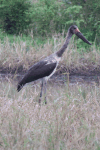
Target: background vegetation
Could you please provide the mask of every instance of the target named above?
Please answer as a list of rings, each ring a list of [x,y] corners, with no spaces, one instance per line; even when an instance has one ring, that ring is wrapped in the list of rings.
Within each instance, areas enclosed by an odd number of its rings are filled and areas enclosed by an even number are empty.
[[[100,75],[100,51],[99,47],[100,35],[100,4],[99,0],[81,0],[83,1],[71,0],[0,0],[0,72],[8,73],[14,73],[12,78],[6,75],[6,77],[2,78],[0,73],[0,150],[6,150],[10,149],[23,150],[31,149],[34,150],[38,149],[53,150],[67,150],[71,149],[84,150],[100,150]],[[15,90],[19,79],[17,77],[19,72],[23,73],[32,65],[37,61],[45,57],[58,50],[63,44],[65,39],[64,38],[69,27],[71,24],[76,24],[87,39],[94,44],[90,47],[80,40],[76,40],[74,36],[63,56],[62,60],[60,63],[57,72],[63,73],[64,81],[59,75],[59,81],[57,77],[50,79],[52,80],[48,83],[47,96],[48,105],[44,105],[44,99],[43,97],[41,107],[38,103],[40,88],[39,81],[37,81],[28,86],[24,87],[19,93]],[[95,80],[89,76],[86,83],[84,75],[83,78],[74,79],[77,83],[70,83],[70,73],[74,73],[72,72],[88,75],[94,75]]]
[[[98,0],[93,1],[89,0],[84,0],[80,1],[74,0],[76,1],[70,0],[36,0],[38,1],[32,0],[1,0],[0,3],[0,29],[5,32],[11,34],[24,34],[28,35],[32,30],[33,35],[36,36],[36,35],[45,36],[52,35],[52,33],[61,33],[64,31],[68,30],[69,26],[73,24],[76,24],[86,36],[87,37],[89,41],[96,41],[98,45],[99,44],[100,36],[100,1]]]
[[[87,63],[88,61],[88,66],[96,64],[95,65],[98,71],[99,69],[99,46],[100,32],[99,27],[100,29],[100,23],[99,19],[100,17],[99,12],[100,8],[100,4],[99,0],[92,1],[88,0],[84,0],[80,2],[76,1],[62,0],[1,0],[0,3],[0,48],[1,46],[0,53],[0,68],[3,68],[3,70],[7,70],[7,68],[12,68],[12,69],[17,67],[17,69],[23,66],[23,68],[28,68],[28,66],[32,64],[38,60],[46,56],[59,49],[63,44],[66,33],[70,25],[75,24],[78,26],[81,31],[90,42],[94,43],[92,48],[81,40],[80,39],[76,40],[77,36],[73,37],[73,44],[71,44],[70,52],[65,52],[72,57],[65,58],[64,65],[68,68],[76,64],[78,66],[82,65],[83,61]],[[83,59],[85,54],[88,58]],[[70,59],[70,63],[66,60]],[[77,63],[74,62],[77,61]]]

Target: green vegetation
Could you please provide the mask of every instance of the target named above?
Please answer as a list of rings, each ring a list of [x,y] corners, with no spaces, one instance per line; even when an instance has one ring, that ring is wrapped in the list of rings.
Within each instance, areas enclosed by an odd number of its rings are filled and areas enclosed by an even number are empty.
[[[54,32],[61,32],[66,29],[68,29],[69,25],[74,24],[72,23],[76,20],[76,24],[78,24],[82,21],[84,20],[80,19],[82,20],[77,20],[76,18],[77,14],[80,16],[80,10],[83,8],[80,6],[70,6],[62,1],[60,2],[59,2],[56,0],[39,0],[38,3],[33,3],[33,18],[34,28],[35,26],[36,30],[34,30],[34,34],[36,32],[40,34],[45,35],[43,34],[47,35]],[[69,16],[72,15],[69,13],[74,12],[73,19]],[[71,19],[73,20],[70,20]]]
[[[73,24],[76,24],[81,30],[89,41],[96,41],[97,44],[99,44],[100,36],[100,20],[99,22],[100,14],[100,1],[98,0],[93,1],[89,0],[78,1],[76,0],[74,1],[70,0],[40,0],[36,1],[28,0],[1,0],[0,3],[0,28],[7,33],[14,34],[24,34],[28,35],[31,31],[34,36],[38,35],[41,36],[50,36],[54,33],[61,33],[64,31],[68,30],[69,26]]]
[[[30,11],[31,3],[30,5],[29,1],[23,0],[19,1],[21,0],[5,0],[0,2],[1,3],[0,10],[0,16],[1,28],[6,32],[10,34],[16,34],[24,32],[25,29],[28,28],[28,27],[31,22]]]

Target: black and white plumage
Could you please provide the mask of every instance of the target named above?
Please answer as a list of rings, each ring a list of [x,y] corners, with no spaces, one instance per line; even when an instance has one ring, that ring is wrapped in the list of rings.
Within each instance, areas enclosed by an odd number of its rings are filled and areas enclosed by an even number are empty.
[[[19,83],[18,82],[17,91],[19,92],[25,84],[36,80],[42,78],[41,91],[40,93],[39,104],[41,101],[42,94],[43,90],[43,86],[45,91],[45,95],[46,93],[46,85],[47,81],[55,72],[62,55],[67,47],[71,38],[73,34],[75,34],[81,39],[85,42],[91,45],[91,43],[82,35],[77,26],[73,25],[68,29],[68,31],[65,43],[64,44],[59,51],[56,52],[47,57],[36,63],[29,69]],[[47,103],[46,100],[46,95],[45,96],[45,103]]]

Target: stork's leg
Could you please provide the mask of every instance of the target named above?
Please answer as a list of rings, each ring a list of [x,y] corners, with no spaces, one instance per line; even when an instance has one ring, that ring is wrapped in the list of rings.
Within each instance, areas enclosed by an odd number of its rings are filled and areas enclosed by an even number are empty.
[[[42,94],[43,90],[43,80],[42,78],[41,90],[40,94],[39,103],[41,103]]]
[[[45,104],[47,104],[46,96],[47,86],[47,81],[45,79],[44,90],[45,100]]]

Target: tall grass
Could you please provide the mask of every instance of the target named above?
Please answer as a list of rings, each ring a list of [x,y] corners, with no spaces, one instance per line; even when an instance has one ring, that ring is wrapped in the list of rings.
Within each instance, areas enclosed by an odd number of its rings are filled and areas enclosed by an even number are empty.
[[[42,101],[41,107],[38,103],[39,93],[40,90],[39,83],[32,86],[28,86],[24,87],[20,93],[17,93],[15,83],[12,79],[7,79],[7,81],[0,80],[0,120],[0,149],[21,150],[21,149],[25,150],[29,149],[36,150],[36,149],[43,150],[53,149],[66,150],[72,149],[83,150],[99,150],[100,148],[100,101],[99,103],[100,95],[100,87],[94,83],[90,85],[86,84],[87,85],[73,84],[74,85],[69,84],[69,88],[67,83],[63,84],[59,83],[52,83],[52,82],[48,84],[47,97],[48,104],[45,106],[43,98]]]
[[[14,79],[9,79],[7,76],[4,80],[0,79],[0,149],[3,150],[5,149],[14,150],[30,149],[35,150],[39,149],[40,150],[52,150],[68,150],[72,149],[83,150],[99,150],[100,148],[100,101],[99,103],[100,95],[100,86],[97,86],[94,82],[90,85],[86,84],[70,84],[68,79],[64,84],[53,82],[48,83],[47,98],[47,105],[44,104],[44,97],[42,100],[42,104],[40,105],[38,104],[39,94],[40,89],[39,82],[35,82],[25,87],[17,94],[16,87],[17,83],[15,79],[16,74],[18,69],[22,65],[22,71],[27,69],[37,61],[43,58],[60,49],[63,44],[65,40],[62,35],[53,34],[52,39],[48,38],[43,44],[38,44],[38,39],[36,39],[31,35],[29,40],[24,40],[19,35],[18,40],[15,36],[12,43],[7,36],[4,39],[4,41],[0,41],[0,65],[1,71],[4,69],[10,71],[16,69]],[[63,69],[65,74],[67,69],[75,72],[88,73],[94,71],[99,71],[99,61],[100,55],[99,48],[96,48],[94,44],[89,50],[84,50],[82,47],[79,51],[73,37],[70,43],[62,58],[62,61],[60,62],[58,70]]]
[[[43,37],[36,39],[38,38],[34,37],[30,32],[30,36],[28,38],[24,36],[20,36],[16,37],[16,36],[9,38],[7,35],[2,42],[2,39],[0,42],[0,68],[2,68],[1,71],[5,69],[5,70],[9,72],[11,71],[16,72],[21,68],[20,70],[26,70],[32,65],[39,60],[51,54],[60,49],[63,44],[65,40],[66,39],[62,36],[64,35],[54,34],[50,39],[49,36],[46,40],[42,38]],[[83,48],[77,48],[78,44],[76,38],[74,41],[74,37],[73,37],[69,45],[62,58],[62,60],[59,65],[60,66],[59,68],[64,70],[64,68],[70,71],[78,72],[88,72],[89,70],[92,71],[99,71],[100,57],[100,53],[99,48],[96,47],[95,44],[94,44],[87,49]]]

